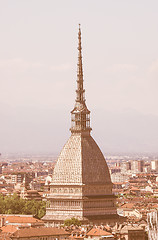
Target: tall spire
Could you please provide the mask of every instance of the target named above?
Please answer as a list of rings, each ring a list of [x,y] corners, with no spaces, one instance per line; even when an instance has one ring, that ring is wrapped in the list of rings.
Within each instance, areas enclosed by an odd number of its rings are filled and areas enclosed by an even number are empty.
[[[72,133],[87,133],[89,134],[91,130],[90,125],[90,112],[87,107],[85,103],[85,91],[83,87],[83,76],[82,57],[81,36],[81,30],[80,25],[79,23],[78,42],[78,55],[77,74],[77,80],[76,99],[76,103],[74,108],[71,112],[71,129],[70,129]]]
[[[78,57],[77,72],[77,83],[76,98],[76,102],[85,102],[85,95],[84,97],[85,90],[83,88],[83,74],[82,59],[82,54],[81,39],[81,32],[80,23],[79,25],[78,40]]]

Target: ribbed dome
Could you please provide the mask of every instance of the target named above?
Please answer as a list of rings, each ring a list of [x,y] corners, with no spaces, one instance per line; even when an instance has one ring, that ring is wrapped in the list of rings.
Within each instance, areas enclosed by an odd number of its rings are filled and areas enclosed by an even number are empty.
[[[101,151],[96,143],[93,138],[89,135],[84,135],[77,133],[79,134],[72,134],[63,148],[60,154],[54,169],[53,177],[52,182],[54,184],[81,184],[106,184],[111,182],[109,171],[104,157]]]

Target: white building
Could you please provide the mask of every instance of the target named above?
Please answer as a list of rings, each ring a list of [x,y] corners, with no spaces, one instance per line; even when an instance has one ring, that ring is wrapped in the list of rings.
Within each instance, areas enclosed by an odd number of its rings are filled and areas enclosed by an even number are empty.
[[[128,181],[129,177],[129,175],[127,175],[120,173],[114,173],[112,174],[111,175],[111,180],[113,183],[116,182],[114,183],[119,182],[123,182]]]
[[[156,211],[152,212],[151,212],[147,214],[148,231],[148,236],[149,240],[157,240],[158,238],[158,212]]]
[[[158,160],[152,160],[151,163],[151,170],[155,170],[154,171],[158,172]]]

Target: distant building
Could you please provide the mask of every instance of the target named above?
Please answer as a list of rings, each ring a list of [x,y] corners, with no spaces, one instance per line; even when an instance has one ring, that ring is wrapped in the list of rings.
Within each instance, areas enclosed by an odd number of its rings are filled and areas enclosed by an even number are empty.
[[[41,201],[42,199],[42,198],[38,191],[36,190],[31,190],[23,189],[22,191],[21,189],[20,197],[24,199],[31,200]]]
[[[148,231],[148,239],[151,240],[157,240],[158,238],[158,211],[155,210],[155,211],[148,213],[147,215]]]
[[[11,175],[11,183],[16,185],[17,184],[24,184],[26,188],[28,188],[30,181],[30,177],[29,179],[28,174],[20,173],[15,174]]]
[[[114,167],[110,168],[110,174],[116,173],[120,173],[121,172],[121,168],[119,167]]]
[[[115,181],[115,183],[120,182],[124,182],[129,180],[129,176],[127,174],[119,173],[115,173],[111,174],[111,180],[114,184]]]
[[[41,182],[42,181],[37,180],[39,181],[36,180],[32,180],[34,181],[31,181],[29,185],[31,190],[36,190],[40,191],[42,187]]]
[[[151,163],[151,170],[156,171],[154,172],[158,172],[158,160],[152,160]]]
[[[20,183],[22,183],[24,176],[23,174],[18,174],[20,173],[12,175],[11,176],[11,183],[15,184]]]
[[[131,161],[131,171],[134,173],[138,173],[143,172],[144,162],[144,160],[135,160]]]
[[[122,162],[121,163],[121,172],[123,173],[127,173],[127,171],[131,170],[131,162],[129,161],[124,161]]]

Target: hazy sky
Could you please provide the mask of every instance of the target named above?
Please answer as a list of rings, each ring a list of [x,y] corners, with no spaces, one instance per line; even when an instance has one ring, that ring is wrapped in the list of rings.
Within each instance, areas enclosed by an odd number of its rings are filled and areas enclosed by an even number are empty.
[[[58,153],[70,135],[70,112],[73,108],[75,100],[77,53],[77,43],[78,23],[81,23],[83,52],[84,84],[86,91],[87,106],[91,111],[91,125],[93,129],[92,134],[104,153],[109,152],[158,152],[158,0],[149,0],[75,0],[27,0],[0,0],[0,110],[0,152],[43,152]]]

